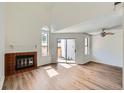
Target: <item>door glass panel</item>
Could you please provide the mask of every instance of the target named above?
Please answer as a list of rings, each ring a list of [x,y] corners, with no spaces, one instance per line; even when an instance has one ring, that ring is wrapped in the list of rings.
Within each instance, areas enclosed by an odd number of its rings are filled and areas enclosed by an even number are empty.
[[[57,51],[58,53],[57,52],[58,56],[58,62],[66,62],[66,39],[58,39],[58,44]]]
[[[89,40],[86,36],[85,40],[84,44],[85,42],[85,55],[88,55],[89,49],[88,51],[89,43],[88,45],[89,41]]]
[[[75,39],[58,39],[57,43],[58,43],[57,51],[58,59],[57,61],[60,62],[73,63],[75,63]]]
[[[67,39],[67,63],[75,63],[75,39]]]

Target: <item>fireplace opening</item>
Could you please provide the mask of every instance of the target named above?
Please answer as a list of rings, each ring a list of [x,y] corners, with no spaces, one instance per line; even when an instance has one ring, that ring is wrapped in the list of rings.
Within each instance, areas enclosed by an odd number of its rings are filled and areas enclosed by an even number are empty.
[[[25,69],[23,68],[33,67],[34,65],[34,55],[18,55],[20,56],[16,56],[16,70]]]

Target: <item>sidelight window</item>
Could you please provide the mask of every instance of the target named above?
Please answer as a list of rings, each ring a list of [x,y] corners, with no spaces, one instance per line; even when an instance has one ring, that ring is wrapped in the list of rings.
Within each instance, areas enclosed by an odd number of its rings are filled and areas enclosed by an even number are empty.
[[[85,39],[85,55],[88,55],[89,53],[89,38],[87,36]]]
[[[42,30],[41,38],[42,42],[41,41],[42,45],[42,56],[48,56],[49,52],[48,54],[49,42],[49,31],[48,27],[43,27]]]

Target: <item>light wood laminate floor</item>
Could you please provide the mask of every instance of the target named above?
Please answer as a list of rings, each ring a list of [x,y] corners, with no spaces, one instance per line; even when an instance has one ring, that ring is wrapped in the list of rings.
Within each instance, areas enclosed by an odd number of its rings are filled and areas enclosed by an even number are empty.
[[[97,63],[93,62],[89,62],[89,63],[83,65],[67,64],[60,63],[58,64],[52,64],[45,66],[40,67],[37,69],[30,71],[6,77],[3,87],[3,89],[10,90],[27,90],[31,89],[44,90],[85,90],[83,89],[90,90],[88,89],[93,90],[104,90],[102,89],[109,90],[116,90],[121,89],[122,85],[122,69],[120,68],[102,64]]]

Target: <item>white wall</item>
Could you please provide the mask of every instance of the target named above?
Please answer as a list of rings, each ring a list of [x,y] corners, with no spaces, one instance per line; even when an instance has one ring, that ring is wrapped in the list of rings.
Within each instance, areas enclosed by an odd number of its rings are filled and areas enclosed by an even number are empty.
[[[101,37],[100,35],[96,35],[92,37],[92,48],[93,60],[97,62],[100,62],[106,64],[117,66],[122,67],[123,55],[123,45],[122,47],[123,41],[123,35],[122,30],[110,30],[107,32],[111,31],[109,32],[112,32],[116,33],[114,35],[110,35],[105,37]]]
[[[0,88],[1,90],[4,80],[4,54],[5,50],[4,52],[5,46],[3,45],[5,45],[4,41],[5,43],[5,35],[4,37],[5,29],[5,7],[4,3],[0,3]]]
[[[59,33],[55,34],[57,33],[53,33],[52,32],[50,41],[50,45],[51,49],[50,47],[51,61],[52,63],[56,63],[57,61],[57,39],[67,38],[71,38],[75,39],[75,47],[76,49],[75,60],[77,64],[83,64],[91,60],[91,56],[89,55],[84,55],[84,42],[83,44],[84,40],[84,38],[88,35],[86,35],[79,33],[80,34],[73,33],[69,33],[63,34],[65,33],[57,34]]]
[[[6,39],[6,53],[11,52],[23,52],[37,51],[38,53],[38,65],[41,65],[44,60],[41,60],[41,43],[40,30],[44,24],[49,26],[50,20],[50,9],[48,3],[47,4],[45,3],[7,3],[6,6]],[[11,48],[11,45],[13,45],[13,48]],[[37,48],[35,48],[35,45],[37,45]]]

